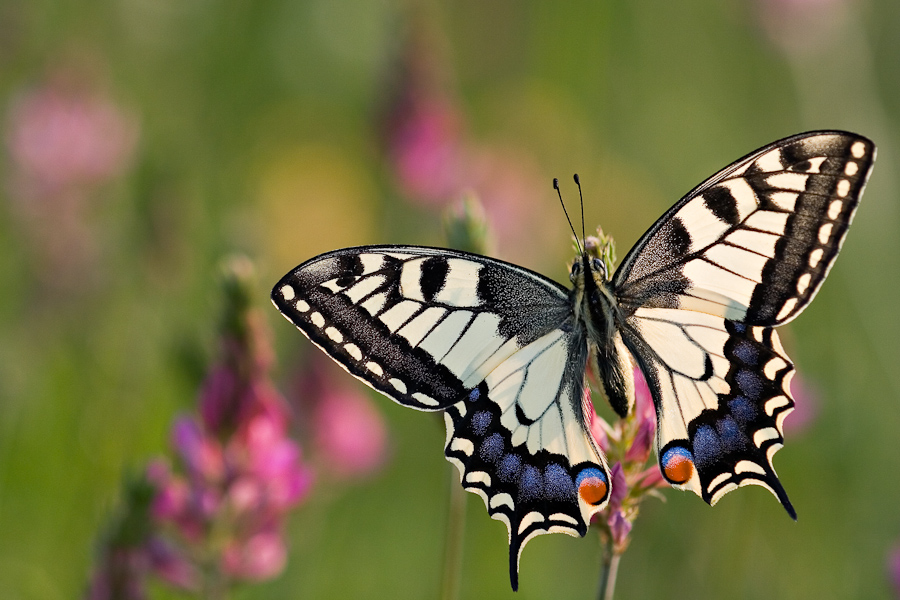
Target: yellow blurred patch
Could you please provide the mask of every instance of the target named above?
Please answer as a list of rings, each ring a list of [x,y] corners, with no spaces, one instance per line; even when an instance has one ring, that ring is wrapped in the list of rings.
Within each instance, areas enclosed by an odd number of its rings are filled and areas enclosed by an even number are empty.
[[[317,254],[342,247],[372,243],[375,223],[377,192],[369,174],[361,162],[335,148],[322,144],[310,144],[289,149],[266,162],[261,168],[256,195],[261,215],[261,241],[273,265],[288,269]]]

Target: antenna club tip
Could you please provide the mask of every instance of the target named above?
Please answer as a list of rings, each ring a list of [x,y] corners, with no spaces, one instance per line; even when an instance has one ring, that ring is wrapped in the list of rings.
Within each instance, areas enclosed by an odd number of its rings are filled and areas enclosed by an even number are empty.
[[[576,184],[580,185],[580,179],[578,174],[576,172],[573,177]]]
[[[559,188],[559,182],[558,178],[553,178],[553,188],[558,190]]]

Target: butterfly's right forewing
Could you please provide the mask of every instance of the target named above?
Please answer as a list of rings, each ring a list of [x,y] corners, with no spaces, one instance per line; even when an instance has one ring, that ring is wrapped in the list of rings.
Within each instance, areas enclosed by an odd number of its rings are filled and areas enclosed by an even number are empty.
[[[841,247],[875,159],[875,146],[870,140],[849,132],[823,132],[804,133],[771,144],[730,165],[693,190],[661,217],[625,257],[613,280],[620,304],[629,307],[677,308],[702,312],[753,325],[772,327],[791,321],[809,304],[822,284]]]

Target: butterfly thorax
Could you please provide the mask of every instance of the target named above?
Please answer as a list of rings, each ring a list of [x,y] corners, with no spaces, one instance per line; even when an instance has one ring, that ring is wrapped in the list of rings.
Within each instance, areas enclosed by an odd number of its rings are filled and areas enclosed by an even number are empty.
[[[589,347],[598,376],[603,385],[608,401],[618,415],[625,417],[633,403],[633,380],[631,360],[618,329],[623,319],[610,283],[608,272],[604,262],[585,253],[572,266],[570,279],[574,285],[572,299],[575,318],[585,329]]]

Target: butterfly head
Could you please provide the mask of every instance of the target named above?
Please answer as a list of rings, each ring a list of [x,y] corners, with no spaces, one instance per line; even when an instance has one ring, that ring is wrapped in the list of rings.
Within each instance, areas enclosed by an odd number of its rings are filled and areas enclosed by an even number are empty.
[[[609,279],[607,267],[601,259],[595,257],[591,257],[586,251],[578,260],[574,261],[570,270],[570,281],[577,286],[579,281],[585,276],[585,273],[590,273],[591,277],[596,281],[608,281]]]

